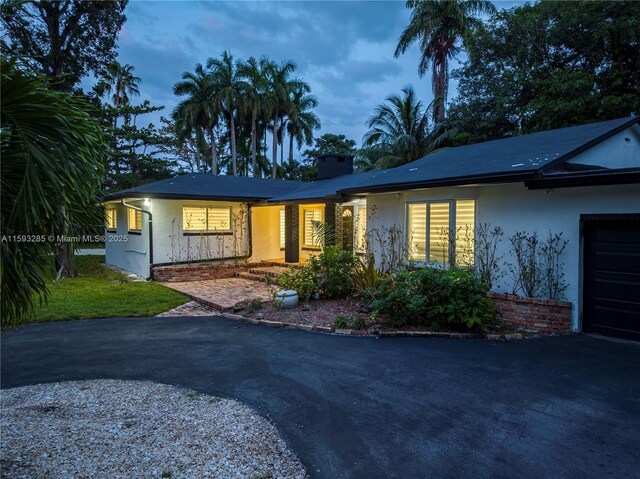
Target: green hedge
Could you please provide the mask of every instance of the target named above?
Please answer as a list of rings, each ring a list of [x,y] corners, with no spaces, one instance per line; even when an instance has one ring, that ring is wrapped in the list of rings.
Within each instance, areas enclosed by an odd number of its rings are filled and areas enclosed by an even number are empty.
[[[398,272],[383,280],[376,295],[378,299],[371,304],[375,314],[386,316],[392,326],[417,325],[427,326],[435,330],[482,331],[493,323],[496,312],[494,302],[486,296],[486,286],[473,272],[465,270],[442,270],[431,268],[424,268],[419,270]]]

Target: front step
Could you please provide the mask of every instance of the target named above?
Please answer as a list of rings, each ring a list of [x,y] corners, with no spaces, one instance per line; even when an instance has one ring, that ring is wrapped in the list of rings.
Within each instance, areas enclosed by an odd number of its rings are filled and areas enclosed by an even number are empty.
[[[274,276],[262,274],[258,274],[250,272],[241,272],[237,274],[238,277],[250,280],[273,284],[277,284],[277,276]]]
[[[288,270],[290,268],[279,266],[268,266],[266,267],[254,267],[249,269],[249,273],[259,275],[263,275],[273,277],[277,277]]]

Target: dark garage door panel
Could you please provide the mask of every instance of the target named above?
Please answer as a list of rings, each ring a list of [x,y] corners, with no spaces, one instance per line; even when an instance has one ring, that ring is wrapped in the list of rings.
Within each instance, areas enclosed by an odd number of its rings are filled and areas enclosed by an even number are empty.
[[[631,339],[640,340],[640,221],[626,220],[624,221],[586,221],[584,232],[585,247],[584,262],[584,323],[583,327],[584,331]]]

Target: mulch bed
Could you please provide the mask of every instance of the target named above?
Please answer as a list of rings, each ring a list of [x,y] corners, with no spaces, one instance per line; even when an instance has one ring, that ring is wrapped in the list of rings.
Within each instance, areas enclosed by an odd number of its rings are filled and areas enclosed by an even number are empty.
[[[366,334],[367,329],[379,327],[379,323],[372,321],[369,314],[358,302],[350,300],[311,300],[307,311],[300,301],[295,308],[287,309],[276,306],[272,303],[264,303],[261,309],[251,312],[244,310],[233,312],[247,318],[260,320],[273,321],[317,327],[333,328],[336,316],[344,316],[349,319],[350,324],[349,328],[353,327],[353,320],[359,317],[364,319],[367,327],[361,334]]]

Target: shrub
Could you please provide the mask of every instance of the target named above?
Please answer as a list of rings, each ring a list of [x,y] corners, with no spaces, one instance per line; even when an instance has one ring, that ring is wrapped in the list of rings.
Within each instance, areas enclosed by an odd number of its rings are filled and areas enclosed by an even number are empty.
[[[278,278],[278,282],[281,288],[295,290],[302,301],[307,304],[312,294],[318,289],[319,283],[318,276],[311,266],[312,265],[305,265],[297,269],[290,269],[281,274]]]
[[[334,321],[334,329],[345,329],[349,328],[349,320],[346,316],[342,315],[337,315]]]
[[[243,300],[236,303],[233,307],[233,312],[245,311],[249,313],[254,313],[262,308],[262,302],[258,299],[252,299],[250,300]]]
[[[375,261],[373,253],[369,252],[364,257],[357,260],[352,276],[352,281],[355,295],[359,298],[366,300],[374,300],[376,296],[376,292],[380,286],[382,280],[385,276],[381,271],[376,268]]]
[[[331,299],[344,298],[350,295],[353,291],[353,282],[352,277],[354,269],[356,265],[357,259],[353,253],[341,249],[335,246],[328,246],[317,256],[311,258],[309,265],[310,269],[316,274],[320,291],[326,299]]]
[[[402,326],[408,324],[424,325],[439,329],[447,329],[467,331],[482,331],[493,321],[495,314],[495,306],[492,300],[487,297],[485,284],[473,272],[466,270],[442,270],[431,268],[424,268],[416,271],[401,271],[382,281],[377,294],[378,298],[372,305],[375,313],[386,315],[393,326]]]

